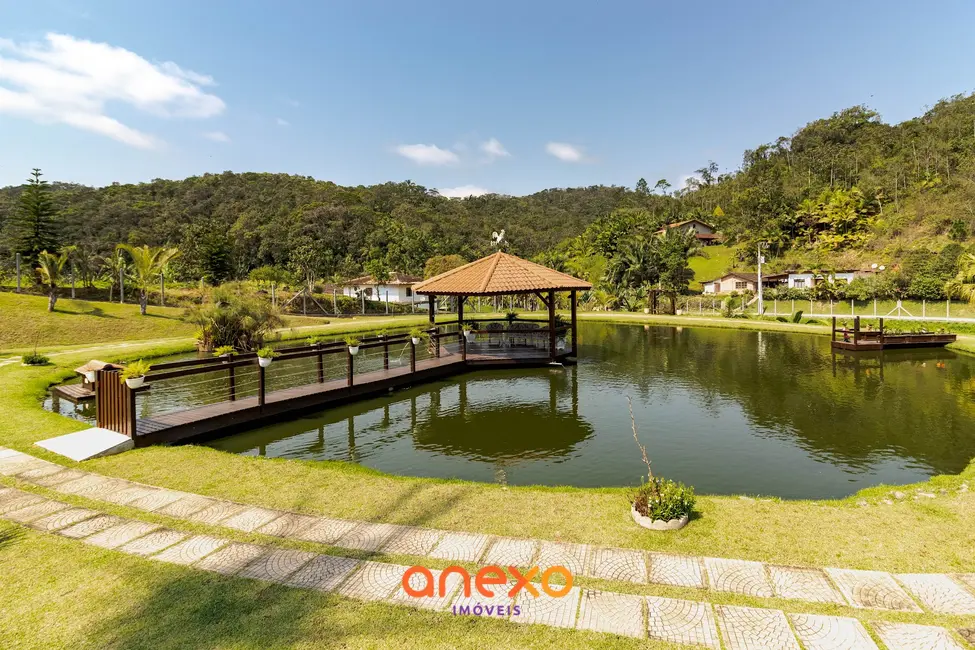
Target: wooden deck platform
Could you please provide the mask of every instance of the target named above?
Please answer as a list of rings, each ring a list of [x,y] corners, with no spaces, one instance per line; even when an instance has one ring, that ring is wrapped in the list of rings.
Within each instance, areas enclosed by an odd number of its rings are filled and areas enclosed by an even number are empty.
[[[920,348],[943,347],[957,339],[955,334],[921,334],[891,335],[887,334],[882,338],[868,338],[855,341],[834,340],[830,343],[833,349],[849,351],[874,351],[896,349],[909,349]]]
[[[78,404],[95,400],[95,392],[83,384],[65,384],[53,386],[50,390],[60,398],[65,399],[74,404]]]
[[[551,361],[546,351],[534,348],[479,349],[472,345],[466,360],[450,345],[444,345],[440,357],[416,361],[416,373],[406,366],[355,375],[353,385],[349,386],[346,378],[271,391],[266,394],[264,406],[260,405],[256,396],[137,419],[135,444],[139,447],[163,443],[170,443],[203,437],[213,438],[268,424],[278,420],[332,406],[369,398],[403,387],[440,379],[480,367],[527,367],[548,365]],[[561,354],[556,358],[564,362],[566,355]]]

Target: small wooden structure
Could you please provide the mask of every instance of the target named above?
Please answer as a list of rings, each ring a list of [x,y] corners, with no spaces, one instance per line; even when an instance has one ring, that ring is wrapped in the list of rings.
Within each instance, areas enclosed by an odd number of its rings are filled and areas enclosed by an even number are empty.
[[[436,300],[437,296],[452,296],[457,298],[457,319],[460,353],[465,360],[468,352],[468,342],[461,330],[465,323],[464,305],[467,298],[533,294],[548,310],[547,328],[534,330],[532,338],[537,334],[546,335],[548,340],[548,359],[553,362],[575,356],[577,348],[577,291],[592,289],[590,283],[499,250],[494,254],[448,271],[413,286],[414,293],[428,296],[430,322],[434,325]],[[528,336],[524,327],[517,327],[513,318],[508,328],[473,329],[473,339],[486,335],[490,343],[492,335],[502,344],[523,337],[527,346]],[[556,316],[556,302],[558,292],[568,292],[571,317],[569,327],[559,326]],[[565,333],[571,334],[571,348],[565,340]],[[484,319],[470,319],[472,323],[484,322]]]
[[[121,367],[97,360],[92,360],[74,370],[83,380],[78,384],[63,384],[52,387],[51,392],[59,398],[65,399],[73,404],[79,404],[96,400],[94,378],[97,371],[108,369],[117,369]]]
[[[957,340],[955,334],[922,333],[894,334],[884,332],[884,318],[879,318],[879,326],[877,330],[865,330],[861,329],[859,316],[854,318],[854,325],[852,330],[847,328],[837,329],[837,319],[834,315],[832,319],[831,349],[851,351],[874,351],[890,349],[901,349],[935,347],[942,347]],[[837,334],[841,334],[841,338],[837,341]]]

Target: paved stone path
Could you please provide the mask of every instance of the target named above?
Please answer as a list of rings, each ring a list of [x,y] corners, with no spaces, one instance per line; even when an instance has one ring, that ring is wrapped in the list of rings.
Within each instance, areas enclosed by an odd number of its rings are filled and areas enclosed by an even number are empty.
[[[401,584],[407,566],[232,541],[206,535],[193,535],[154,524],[113,516],[9,488],[0,488],[0,517],[39,531],[76,539],[86,544],[157,561],[191,566],[196,569],[299,588],[338,593],[347,597],[464,615],[470,612],[523,624],[535,624],[652,639],[720,650],[722,639],[727,650],[800,650],[800,641],[806,650],[877,650],[865,627],[858,619],[798,613],[788,614],[780,610],[722,605],[679,599],[638,596],[574,587],[561,599],[543,594],[536,598],[523,591],[512,597],[507,593],[515,583],[494,587],[494,597],[484,597],[474,589],[466,596],[459,575],[450,574],[444,594],[429,598],[411,598]],[[876,621],[870,625],[890,650],[967,650],[949,630],[940,627]],[[502,546],[501,554],[524,558],[524,551],[516,544]],[[256,515],[239,519],[249,525],[267,517]],[[750,579],[754,569],[750,564],[743,572]],[[442,572],[430,570],[437,584]],[[413,579],[412,586],[417,589],[423,584]],[[628,566],[628,560],[614,566]]]

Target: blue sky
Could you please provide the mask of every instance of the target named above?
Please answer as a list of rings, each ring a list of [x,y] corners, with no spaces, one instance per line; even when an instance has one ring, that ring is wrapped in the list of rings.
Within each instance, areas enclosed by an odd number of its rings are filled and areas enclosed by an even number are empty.
[[[915,116],[942,97],[973,91],[975,2],[936,2],[924,7],[908,2],[556,2],[281,2],[38,0],[0,5],[0,186],[20,183],[36,165],[51,179],[101,185],[233,170],[295,173],[352,185],[407,179],[451,193],[459,187],[522,195],[546,188],[603,184],[633,185],[641,175],[651,183],[662,176],[675,184],[711,159],[725,171],[738,167],[743,150],[788,134],[807,122],[855,104],[867,103],[891,123]]]

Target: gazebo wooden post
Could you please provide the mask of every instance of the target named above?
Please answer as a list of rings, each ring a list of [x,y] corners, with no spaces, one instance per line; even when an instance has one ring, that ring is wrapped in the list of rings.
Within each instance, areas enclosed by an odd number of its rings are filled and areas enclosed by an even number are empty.
[[[549,329],[549,344],[550,358],[553,362],[556,357],[556,343],[555,320],[555,291],[551,289],[548,293]]]
[[[432,326],[435,322],[435,296],[431,293],[428,297],[429,322]]]
[[[457,297],[458,321],[458,338],[461,355],[463,361],[466,361],[467,353],[466,338],[463,331],[464,304],[466,297],[462,295]]]
[[[574,290],[570,292],[571,300],[571,344],[572,356],[577,357],[577,291]]]

